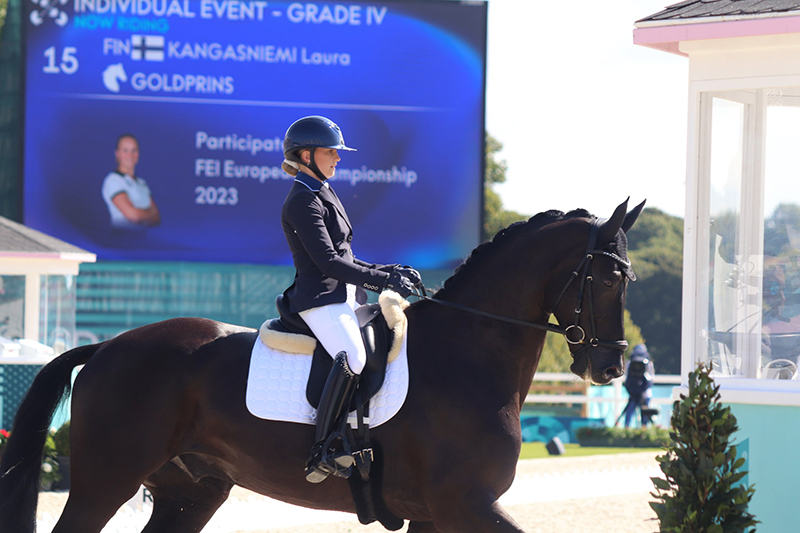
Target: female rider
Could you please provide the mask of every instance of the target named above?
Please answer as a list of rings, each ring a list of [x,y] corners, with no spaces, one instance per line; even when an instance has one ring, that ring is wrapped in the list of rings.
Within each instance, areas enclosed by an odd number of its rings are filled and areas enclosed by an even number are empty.
[[[340,150],[355,151],[345,145],[341,130],[334,122],[322,116],[310,116],[299,119],[290,126],[285,135],[283,169],[296,178],[282,208],[282,224],[296,270],[294,282],[283,294],[290,312],[299,314],[329,354],[335,354],[333,366],[325,384],[316,417],[316,440],[306,465],[306,480],[318,484],[332,473],[347,478],[353,458],[323,445],[346,415],[361,373],[366,363],[366,353],[354,309],[366,300],[365,289],[379,292],[388,288],[407,298],[420,278],[416,270],[398,265],[376,265],[357,260],[351,249],[353,233],[346,211],[327,180],[334,176]]]

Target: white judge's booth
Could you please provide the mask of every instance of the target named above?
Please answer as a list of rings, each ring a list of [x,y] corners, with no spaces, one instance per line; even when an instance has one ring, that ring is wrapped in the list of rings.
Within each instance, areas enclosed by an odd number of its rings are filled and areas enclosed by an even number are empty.
[[[800,529],[797,510],[800,499],[800,325],[800,11],[693,16],[686,8],[700,9],[709,5],[699,1],[679,4],[636,23],[634,43],[687,57],[689,63],[688,136],[684,265],[682,363],[683,386],[698,362],[711,363],[723,402],[731,406],[741,428],[734,436],[746,458],[747,484],[755,484],[756,491],[750,509],[762,523],[757,531],[781,533]],[[744,2],[716,1],[716,8],[741,8]]]
[[[57,355],[78,345],[79,341],[76,337],[76,280],[81,262],[95,262],[96,255],[0,216],[0,429],[10,430],[18,405],[41,367]]]

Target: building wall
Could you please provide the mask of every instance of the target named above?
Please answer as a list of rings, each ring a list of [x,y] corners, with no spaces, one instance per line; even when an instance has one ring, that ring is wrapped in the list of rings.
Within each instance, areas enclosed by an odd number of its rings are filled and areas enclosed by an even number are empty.
[[[800,408],[796,407],[731,404],[732,410],[738,421],[740,430],[734,435],[742,453],[746,453],[746,463],[744,467],[749,473],[744,483],[755,484],[755,493],[749,509],[762,523],[757,526],[758,533],[784,533],[797,530],[797,501],[796,480],[800,478],[800,463],[797,450],[800,439]]]
[[[761,78],[800,74],[800,34],[784,34],[782,35],[724,39],[709,41],[696,41],[681,43],[681,50],[689,54],[689,81],[737,79],[735,78]]]

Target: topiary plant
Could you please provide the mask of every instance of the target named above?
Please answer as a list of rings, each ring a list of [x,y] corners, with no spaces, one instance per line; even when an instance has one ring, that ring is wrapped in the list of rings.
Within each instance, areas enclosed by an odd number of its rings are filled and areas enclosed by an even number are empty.
[[[678,533],[719,533],[753,531],[758,521],[747,510],[755,491],[754,486],[745,486],[739,482],[748,472],[740,470],[746,460],[737,456],[737,448],[732,443],[732,436],[738,429],[737,421],[731,410],[720,403],[719,388],[709,374],[710,367],[700,363],[697,369],[689,374],[689,393],[674,404],[671,422],[670,444],[665,454],[657,457],[660,467],[666,478],[651,478],[657,491],[652,494],[658,501],[649,503],[658,516],[661,532]]]

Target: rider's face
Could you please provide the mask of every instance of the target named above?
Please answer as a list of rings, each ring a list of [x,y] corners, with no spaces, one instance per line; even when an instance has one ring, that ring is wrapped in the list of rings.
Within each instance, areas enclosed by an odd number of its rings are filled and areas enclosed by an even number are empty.
[[[336,165],[340,158],[336,149],[326,148],[319,148],[314,151],[315,162],[321,173],[328,179],[334,176],[336,169]]]

